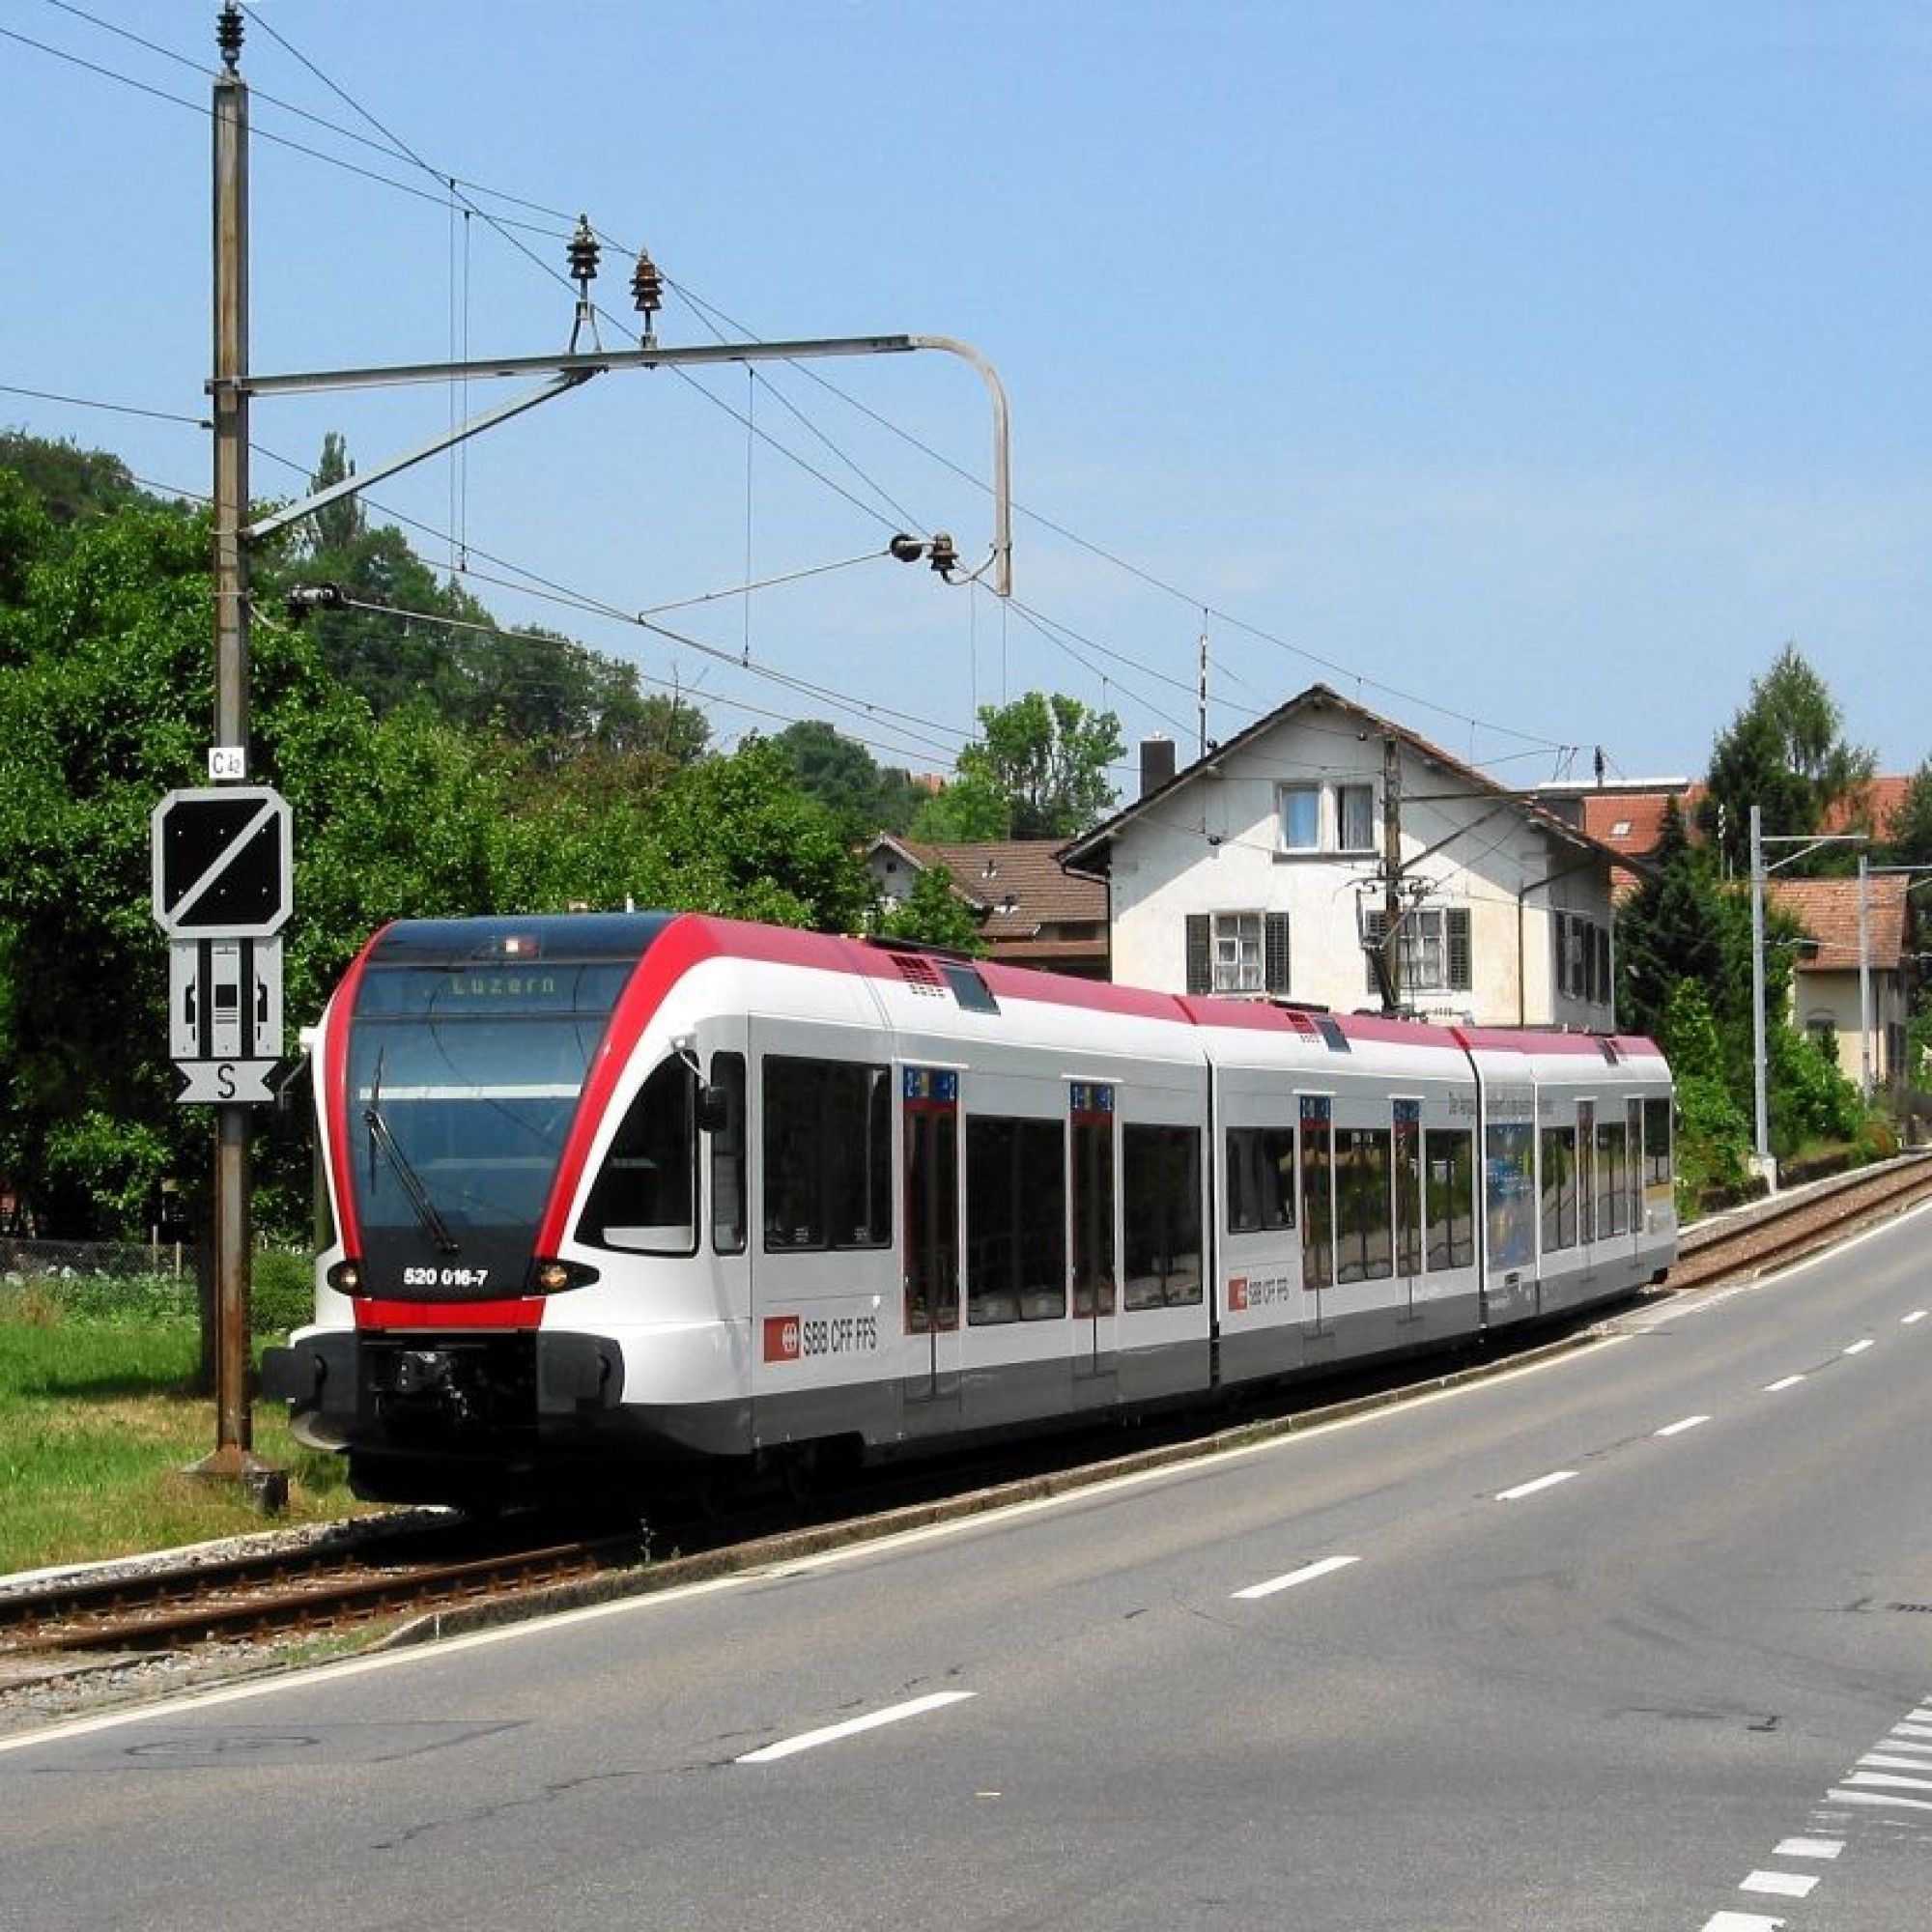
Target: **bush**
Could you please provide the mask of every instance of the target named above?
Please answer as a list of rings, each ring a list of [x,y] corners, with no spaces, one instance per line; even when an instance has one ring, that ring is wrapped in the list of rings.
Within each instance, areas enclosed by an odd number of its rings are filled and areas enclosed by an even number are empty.
[[[313,1262],[307,1253],[270,1249],[254,1254],[251,1274],[250,1328],[253,1333],[281,1335],[313,1320],[314,1308]]]

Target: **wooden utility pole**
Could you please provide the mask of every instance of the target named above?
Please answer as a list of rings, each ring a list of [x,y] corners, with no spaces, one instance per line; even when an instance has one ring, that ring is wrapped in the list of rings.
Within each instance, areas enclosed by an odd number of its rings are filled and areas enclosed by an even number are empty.
[[[1389,1011],[1399,1010],[1403,1003],[1401,882],[1403,873],[1401,836],[1401,761],[1398,741],[1392,732],[1383,737],[1383,797],[1382,827],[1383,929],[1381,941],[1383,994]]]
[[[230,0],[219,15],[216,37],[224,64],[213,84],[213,540],[215,690],[214,744],[233,761],[224,775],[246,778],[249,741],[249,581],[244,528],[248,504],[248,303],[247,92],[238,70],[243,25],[241,10]],[[213,1453],[193,1467],[198,1476],[267,1481],[270,1474],[253,1456],[249,1395],[250,1109],[231,1102],[216,1107],[212,1241],[215,1334],[216,1443]]]

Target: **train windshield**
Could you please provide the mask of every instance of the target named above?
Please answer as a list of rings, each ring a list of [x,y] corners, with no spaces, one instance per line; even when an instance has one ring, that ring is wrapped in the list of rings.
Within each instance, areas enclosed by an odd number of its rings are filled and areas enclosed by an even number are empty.
[[[545,1208],[591,1057],[649,935],[613,956],[582,946],[543,945],[541,934],[471,933],[466,921],[425,928],[462,935],[463,947],[426,945],[422,928],[394,927],[372,953],[358,987],[348,1047],[346,1120],[349,1176],[360,1225],[369,1235],[403,1234],[426,1255],[463,1256],[470,1236],[533,1229]],[[643,925],[644,921],[589,920],[583,925]]]

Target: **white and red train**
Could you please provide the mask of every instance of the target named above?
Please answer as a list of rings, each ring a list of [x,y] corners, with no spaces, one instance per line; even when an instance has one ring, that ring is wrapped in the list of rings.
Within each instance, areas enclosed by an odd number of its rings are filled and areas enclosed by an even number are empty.
[[[1670,1071],[1645,1039],[1453,1028],[1096,984],[898,946],[676,914],[583,915],[398,922],[369,942],[330,1002],[312,1045],[330,1230],[318,1265],[317,1317],[265,1362],[264,1392],[287,1400],[303,1441],[347,1450],[356,1489],[372,1497],[493,1502],[526,1490],[645,1480],[668,1463],[781,1464],[829,1452],[878,1454],[1146,1408],[1371,1357],[1444,1347],[1486,1330],[1632,1293],[1674,1260]]]

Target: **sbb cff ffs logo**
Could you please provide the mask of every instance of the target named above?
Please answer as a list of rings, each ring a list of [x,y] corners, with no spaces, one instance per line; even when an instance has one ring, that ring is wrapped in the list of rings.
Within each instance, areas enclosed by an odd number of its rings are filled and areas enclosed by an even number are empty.
[[[800,1319],[794,1315],[765,1317],[763,1331],[763,1358],[768,1362],[795,1361],[802,1355],[802,1335]]]

